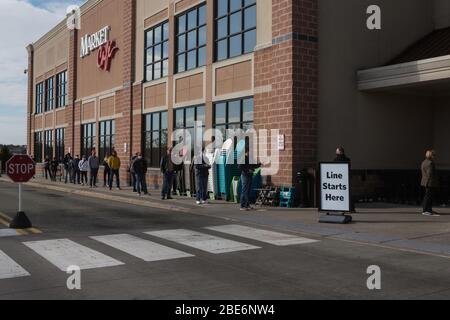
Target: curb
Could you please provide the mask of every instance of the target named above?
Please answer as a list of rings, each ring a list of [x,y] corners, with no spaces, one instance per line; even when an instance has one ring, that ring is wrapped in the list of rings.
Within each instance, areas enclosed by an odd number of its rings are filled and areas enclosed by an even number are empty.
[[[187,213],[190,213],[189,209],[183,207],[171,205],[166,205],[158,203],[147,201],[135,199],[114,195],[109,195],[100,193],[93,191],[75,190],[67,188],[49,185],[41,184],[33,182],[29,182],[24,184],[24,185],[28,186],[71,194],[76,195],[88,197],[96,199],[106,200],[135,205],[165,210]],[[9,180],[4,178],[0,178],[0,181],[4,182],[13,183]]]

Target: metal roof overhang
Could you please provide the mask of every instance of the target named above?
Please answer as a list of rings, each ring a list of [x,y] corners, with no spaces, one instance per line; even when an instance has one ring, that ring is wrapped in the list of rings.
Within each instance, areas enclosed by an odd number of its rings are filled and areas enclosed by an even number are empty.
[[[415,93],[438,94],[450,95],[450,55],[444,56],[410,62],[403,63],[357,71],[358,90],[362,91],[396,91],[400,92],[407,91]]]

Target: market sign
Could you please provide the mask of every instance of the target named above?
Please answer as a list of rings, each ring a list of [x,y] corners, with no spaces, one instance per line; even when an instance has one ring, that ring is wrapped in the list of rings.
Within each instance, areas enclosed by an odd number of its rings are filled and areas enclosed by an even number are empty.
[[[110,26],[106,26],[97,32],[91,35],[86,35],[81,38],[81,46],[80,57],[83,58],[90,55],[92,51],[98,50],[97,61],[97,65],[101,70],[109,71],[111,66],[111,61],[118,49],[115,41],[110,41],[109,37],[110,31]]]
[[[329,212],[351,212],[350,203],[350,165],[347,163],[320,163],[320,211]]]

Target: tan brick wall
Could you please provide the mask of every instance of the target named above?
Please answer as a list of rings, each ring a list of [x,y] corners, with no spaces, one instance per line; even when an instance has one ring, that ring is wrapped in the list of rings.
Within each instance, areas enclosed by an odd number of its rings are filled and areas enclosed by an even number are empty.
[[[145,103],[144,108],[151,108],[165,106],[167,105],[166,97],[167,97],[166,87],[166,83],[162,83],[162,84],[155,85],[147,87],[144,89],[145,99]]]
[[[216,95],[223,95],[252,89],[252,65],[251,61],[247,61],[216,69]]]
[[[203,88],[204,88],[203,83],[203,73],[193,75],[182,78],[176,80],[175,89],[175,99],[176,103],[181,103],[195,100],[202,99],[204,95]]]

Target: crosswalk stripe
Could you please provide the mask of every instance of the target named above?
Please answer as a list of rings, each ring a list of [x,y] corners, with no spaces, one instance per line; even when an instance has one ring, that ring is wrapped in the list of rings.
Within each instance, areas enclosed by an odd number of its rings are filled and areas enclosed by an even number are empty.
[[[57,267],[62,271],[66,272],[69,266],[77,266],[82,270],[123,265],[123,263],[108,256],[72,241],[68,239],[59,239],[55,240],[49,240],[28,242],[24,242],[25,245]]]
[[[95,236],[91,238],[102,243],[141,259],[147,262],[182,258],[189,257],[193,257],[193,255],[174,249],[146,240],[127,234],[118,234],[116,235]]]
[[[0,279],[8,279],[21,277],[30,276],[30,274],[13,260],[2,251],[0,249]]]
[[[317,240],[309,239],[271,231],[238,225],[224,225],[222,226],[208,227],[206,229],[228,234],[241,237],[246,238],[279,246],[285,246],[292,245],[314,243],[319,241]]]
[[[19,232],[14,229],[0,229],[0,238],[5,237],[17,236],[22,235]]]
[[[259,247],[255,246],[210,235],[186,229],[176,229],[174,230],[165,230],[161,231],[145,232],[146,234],[168,240],[211,253],[216,254],[246,250],[259,249]]]

